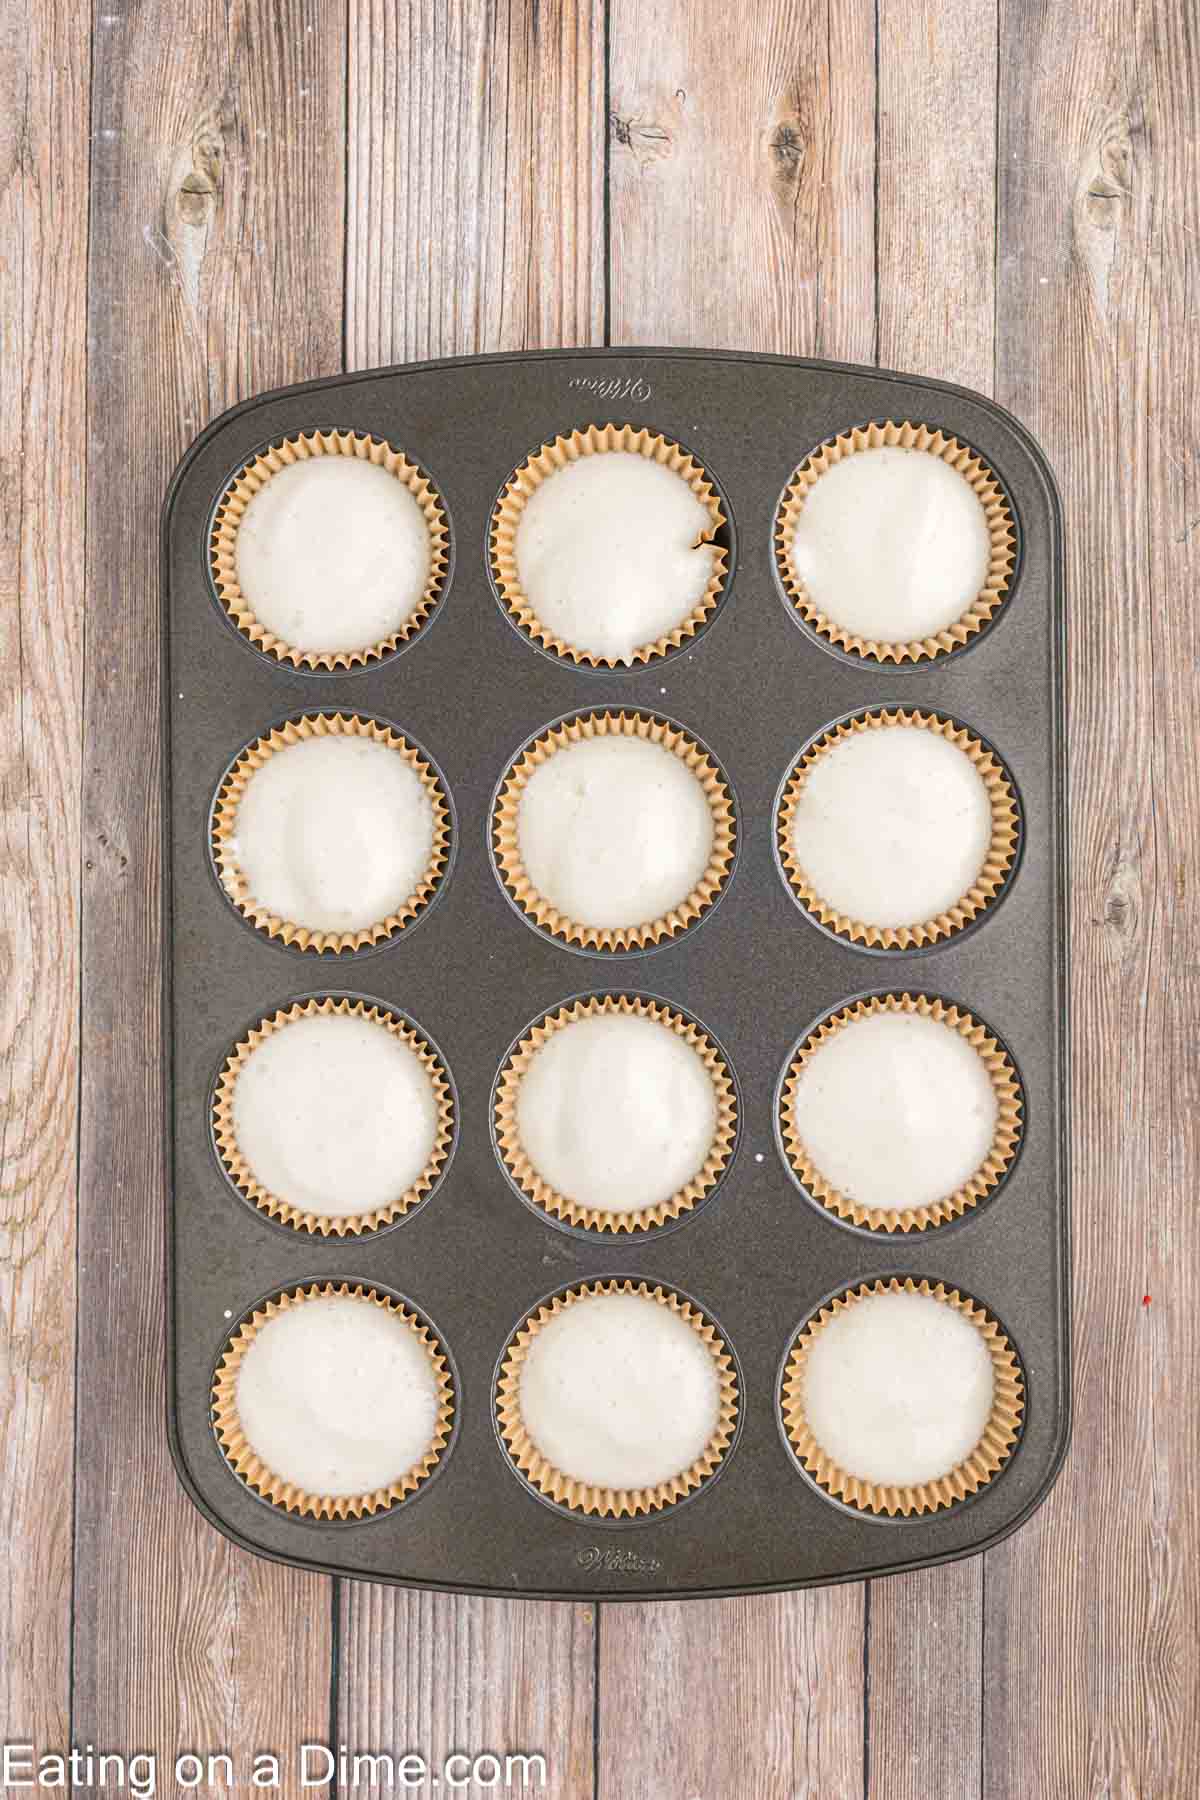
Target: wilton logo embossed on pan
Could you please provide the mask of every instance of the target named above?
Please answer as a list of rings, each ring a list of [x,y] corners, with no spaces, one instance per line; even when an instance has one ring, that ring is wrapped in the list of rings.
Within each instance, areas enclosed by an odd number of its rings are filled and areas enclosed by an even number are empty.
[[[640,1556],[632,1551],[591,1546],[578,1552],[575,1559],[577,1564],[585,1570],[602,1569],[607,1572],[638,1574],[648,1574],[656,1572],[663,1566],[658,1558]]]
[[[651,398],[652,386],[641,376],[586,376],[578,375],[570,378],[568,387],[586,391],[603,400],[628,400],[643,402]]]

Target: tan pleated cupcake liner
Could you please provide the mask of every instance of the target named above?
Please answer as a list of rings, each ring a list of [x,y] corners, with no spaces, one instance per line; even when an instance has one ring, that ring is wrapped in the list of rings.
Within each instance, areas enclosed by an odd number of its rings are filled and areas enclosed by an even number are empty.
[[[494,1112],[496,1138],[506,1169],[524,1194],[547,1213],[573,1226],[616,1234],[650,1230],[691,1211],[722,1177],[732,1155],[737,1123],[736,1093],[728,1065],[704,1029],[668,1006],[635,995],[611,994],[576,1001],[545,1015],[521,1040],[503,1069],[496,1090]],[[612,1014],[649,1019],[671,1030],[700,1057],[712,1082],[717,1111],[715,1135],[704,1164],[688,1183],[665,1201],[624,1212],[585,1206],[555,1189],[540,1176],[521,1145],[517,1116],[521,1081],[537,1053],[557,1031],[582,1019]]]
[[[506,773],[494,804],[492,830],[495,859],[503,884],[529,918],[545,931],[572,945],[606,951],[636,950],[680,935],[712,907],[728,879],[736,848],[736,824],[731,793],[717,764],[695,740],[673,724],[650,714],[605,712],[580,715],[550,728],[525,749]],[[519,846],[518,815],[523,791],[533,772],[566,746],[608,736],[636,737],[675,753],[700,783],[712,813],[713,841],[709,864],[693,891],[666,915],[637,925],[615,928],[589,926],[567,918],[533,887],[524,867]]]
[[[714,540],[726,521],[717,495],[702,466],[676,443],[640,427],[594,424],[545,444],[517,469],[504,488],[494,510],[489,537],[492,574],[502,601],[524,633],[544,648],[565,659],[594,668],[620,669],[627,666],[623,661],[573,646],[541,623],[522,586],[516,561],[515,542],[521,515],[530,496],[551,476],[584,457],[612,451],[640,454],[679,475],[709,514],[710,525],[697,541],[714,549],[712,574],[703,594],[689,614],[671,631],[634,650],[632,663],[645,664],[678,647],[697,633],[715,609],[726,578],[727,552]]]
[[[551,1298],[526,1318],[510,1342],[500,1368],[496,1394],[496,1419],[504,1445],[514,1466],[545,1497],[574,1511],[599,1517],[624,1518],[659,1512],[694,1492],[716,1472],[731,1445],[736,1428],[739,1402],[734,1360],[713,1324],[686,1299],[669,1289],[630,1279],[610,1279],[583,1283]],[[716,1361],[719,1383],[718,1423],[705,1450],[686,1470],[651,1488],[617,1489],[584,1483],[555,1468],[535,1446],[524,1425],[520,1409],[520,1375],[531,1342],[544,1325],[580,1298],[634,1293],[664,1305],[693,1328]]]
[[[935,943],[959,933],[997,899],[1015,862],[1019,840],[1020,818],[1016,793],[1002,763],[976,736],[942,714],[898,710],[865,712],[826,731],[802,754],[786,783],[776,819],[778,850],[788,883],[807,911],[839,936],[867,947],[903,950]],[[992,816],[992,832],[984,863],[971,887],[950,908],[930,918],[897,927],[881,927],[853,919],[828,905],[810,883],[791,843],[794,818],[810,770],[822,755],[857,732],[907,726],[930,730],[962,750],[972,761],[987,790]]]
[[[787,1360],[781,1396],[782,1417],[790,1444],[803,1467],[826,1493],[856,1509],[878,1515],[908,1517],[936,1512],[970,1497],[989,1483],[1009,1459],[1020,1433],[1024,1402],[1024,1382],[1017,1355],[996,1321],[976,1302],[944,1284],[909,1278],[893,1278],[863,1284],[831,1300],[802,1330]],[[992,1360],[994,1380],[993,1408],[978,1444],[966,1459],[937,1480],[913,1485],[883,1485],[851,1475],[824,1453],[809,1427],[804,1408],[804,1386],[808,1351],[826,1325],[861,1299],[875,1295],[901,1292],[931,1297],[954,1308],[981,1332]]]
[[[245,749],[222,781],[213,811],[211,850],[222,886],[234,905],[259,931],[304,951],[342,953],[372,946],[398,933],[427,907],[446,872],[450,845],[450,812],[441,782],[426,758],[402,736],[378,720],[352,714],[319,713],[300,716],[274,728]],[[334,932],[311,928],[268,911],[255,900],[236,857],[237,814],[246,786],[271,755],[308,739],[340,735],[360,737],[384,744],[403,757],[422,782],[433,811],[433,846],[429,864],[418,885],[399,909],[378,922],[356,931]]]
[[[286,1512],[319,1519],[361,1518],[385,1512],[420,1488],[434,1472],[449,1442],[454,1419],[455,1395],[448,1360],[439,1342],[418,1315],[401,1303],[362,1284],[324,1283],[290,1289],[267,1303],[239,1325],[228,1342],[214,1379],[211,1401],[213,1423],[221,1449],[233,1470],[252,1491]],[[312,1299],[357,1298],[400,1318],[411,1329],[430,1358],[436,1381],[438,1410],[433,1437],[424,1455],[389,1485],[351,1496],[316,1495],[279,1477],[261,1461],[244,1435],[236,1405],[237,1376],[243,1359],[260,1328],[279,1315]]]
[[[839,1218],[854,1225],[884,1232],[921,1231],[944,1223],[971,1210],[1005,1178],[1019,1146],[1023,1126],[1021,1088],[1014,1064],[994,1036],[972,1015],[943,1000],[904,992],[871,997],[849,1004],[827,1017],[809,1034],[790,1063],[780,1096],[779,1123],[788,1161],[807,1192]],[[799,1082],[813,1055],[849,1024],[882,1013],[915,1015],[938,1022],[957,1032],[979,1056],[991,1082],[998,1110],[995,1132],[986,1158],[966,1183],[935,1203],[896,1210],[864,1207],[834,1188],[811,1160],[794,1122],[794,1103]]]
[[[429,1192],[445,1167],[454,1133],[454,1108],[451,1088],[442,1061],[418,1032],[381,1005],[328,997],[295,1003],[264,1018],[232,1049],[219,1074],[214,1095],[212,1117],[214,1137],[223,1167],[238,1191],[267,1216],[314,1235],[345,1237],[376,1231],[409,1213]],[[236,1086],[246,1062],[265,1041],[280,1030],[302,1019],[331,1016],[360,1018],[387,1031],[416,1055],[433,1088],[437,1113],[435,1142],[427,1163],[411,1187],[384,1206],[353,1215],[332,1215],[303,1209],[264,1188],[238,1147],[233,1114]]]
[[[300,668],[342,670],[380,661],[422,629],[443,594],[448,569],[449,537],[447,521],[438,495],[426,473],[388,443],[358,432],[307,432],[272,445],[247,462],[232,479],[218,504],[211,532],[209,550],[211,577],[220,603],[241,634],[252,644],[281,662]],[[238,580],[236,552],[238,532],[248,504],[276,474],[296,463],[325,456],[343,456],[365,461],[390,473],[413,495],[425,519],[429,537],[430,567],[424,590],[412,612],[391,634],[373,644],[354,649],[319,652],[288,644],[260,623]]]
[[[958,440],[924,424],[887,421],[853,429],[819,446],[797,469],[785,493],[776,519],[775,552],[781,582],[795,609],[818,634],[842,650],[881,663],[915,663],[944,656],[964,645],[991,621],[1008,594],[1014,569],[1016,541],[1015,524],[1006,496],[992,471],[974,452]],[[795,573],[791,553],[797,521],[811,490],[828,470],[852,454],[881,447],[901,447],[926,452],[956,470],[969,485],[983,508],[990,541],[989,563],[983,587],[958,619],[927,638],[892,642],[863,638],[832,621],[817,605]]]

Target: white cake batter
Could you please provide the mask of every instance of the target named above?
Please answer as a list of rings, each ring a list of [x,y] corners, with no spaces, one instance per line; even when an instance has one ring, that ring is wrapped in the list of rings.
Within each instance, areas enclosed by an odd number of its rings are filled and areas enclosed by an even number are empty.
[[[406,1321],[370,1301],[346,1296],[322,1296],[301,1302],[270,1320],[259,1330],[240,1364],[236,1384],[236,1407],[246,1439],[267,1469],[312,1494],[336,1497],[366,1493],[391,1485],[421,1460],[434,1440],[438,1414],[436,1375],[429,1354]]]
[[[370,1213],[402,1198],[426,1168],[436,1143],[438,1115],[434,1085],[415,1051],[382,1024],[356,1015],[322,1014],[290,1022],[266,1037],[241,1066],[234,1089],[232,1109],[235,1142],[265,1191],[304,1212],[344,1217]]]
[[[520,855],[530,881],[539,894],[571,921],[596,928],[634,928],[665,916],[687,899],[703,877],[713,852],[713,818],[705,792],[694,774],[674,752],[636,737],[608,736],[565,745],[532,773],[520,798],[517,824]]]
[[[848,455],[820,476],[808,493],[796,523],[791,552],[793,572],[817,607],[834,623],[867,640],[896,644],[933,636],[962,616],[985,586],[990,559],[990,536],[984,509],[967,480],[940,458],[918,449],[882,446]]]
[[[558,1192],[581,1206],[625,1214],[667,1201],[701,1171],[712,1147],[717,1123],[717,1102],[712,1080],[698,1052],[667,1025],[644,1017],[609,1013],[581,1018],[555,1031],[534,1056],[521,1079],[516,1109],[520,1142],[538,1174]]]
[[[254,901],[267,912],[315,931],[352,932],[373,926],[400,909],[416,889],[430,866],[435,835],[431,800],[417,773],[397,750],[375,740],[349,735],[302,739],[270,755],[248,781],[237,811],[233,851]]]
[[[883,1485],[915,1485],[945,1476],[976,1449],[988,1422],[994,1395],[993,1363],[982,1333],[949,1304],[925,1295],[897,1292],[863,1297],[833,1319],[817,1335],[807,1356],[803,1403],[810,1429],[819,1446],[840,1468],[859,1479]]]
[[[673,631],[695,610],[713,574],[715,551],[700,538],[712,530],[712,515],[679,474],[634,452],[612,451],[587,455],[555,472],[532,493],[522,510],[515,535],[515,555],[520,583],[540,624],[570,646],[626,665],[637,651]]]
[[[987,788],[968,754],[930,729],[900,724],[861,731],[838,741],[810,766],[792,821],[792,845],[799,864],[815,892],[829,909],[878,928],[911,926],[938,916],[959,901],[975,883],[986,859],[992,835],[992,815]]]
[[[357,458],[336,454],[295,462],[271,477],[250,500],[237,531],[235,557],[238,583],[257,620],[289,646],[314,652],[365,650],[392,636],[413,613],[428,583],[432,551],[426,519],[413,494],[388,470]]]
[[[685,1472],[709,1445],[719,1420],[719,1377],[716,1361],[695,1330],[666,1306],[638,1294],[584,1295],[552,1319],[533,1337],[520,1377],[520,1410],[530,1437],[546,1459],[564,1475],[589,1484],[621,1490],[655,1486]]]
[[[993,1142],[998,1110],[995,1091],[983,1060],[957,1030],[924,1015],[883,1012],[852,1020],[818,1047],[806,1064],[794,1091],[793,1122],[811,1163],[839,1193],[867,1208],[895,1211],[929,1205],[949,1197],[979,1170]]]

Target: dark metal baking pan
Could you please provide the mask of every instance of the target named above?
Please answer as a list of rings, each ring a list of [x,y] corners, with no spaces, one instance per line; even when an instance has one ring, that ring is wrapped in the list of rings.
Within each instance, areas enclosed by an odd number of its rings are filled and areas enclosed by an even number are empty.
[[[1065,841],[1060,504],[1044,458],[1022,425],[984,397],[944,383],[862,368],[719,351],[595,350],[460,359],[322,380],[263,395],[229,411],[196,439],[173,478],[163,512],[165,949],[170,1439],[189,1494],[215,1526],[252,1552],[329,1573],[442,1589],[549,1597],[726,1595],[856,1579],[950,1560],[999,1542],[1044,1499],[1063,1457],[1069,1430]],[[488,852],[489,803],[499,774],[528,735],[574,708],[635,707],[676,719],[713,748],[738,795],[739,862],[725,897],[702,926],[647,954],[584,958],[530,930],[497,883]],[[614,989],[660,995],[705,1022],[731,1058],[742,1102],[738,1153],[716,1196],[680,1229],[616,1243],[560,1230],[516,1199],[493,1151],[489,1097],[505,1049],[533,1016],[574,994]],[[784,769],[822,724],[883,703],[941,711],[965,722],[999,750],[1021,793],[1024,846],[1010,889],[977,928],[923,953],[870,956],[812,926],[784,888],[773,851],[773,801]],[[846,1229],[800,1195],[777,1149],[772,1111],[781,1065],[803,1028],[839,1000],[883,988],[941,994],[977,1012],[1001,1035],[1019,1069],[1027,1105],[1022,1153],[999,1194],[955,1227],[889,1237]],[[611,1273],[678,1286],[720,1321],[742,1369],[742,1428],[719,1476],[692,1500],[648,1519],[607,1525],[542,1504],[508,1465],[494,1434],[492,1388],[497,1356],[524,1313],[551,1290]],[[274,1226],[232,1192],[212,1148],[209,1107],[214,1070],[250,1020],[303,993],[363,992],[422,1022],[441,1048],[458,1092],[459,1143],[436,1193],[399,1226],[372,1238],[319,1240]],[[368,956],[305,956],[262,938],[230,908],[212,875],[206,827],[215,786],[234,752],[270,721],[321,708],[393,719],[434,755],[454,801],[457,833],[452,874],[420,925]],[[537,652],[502,613],[489,580],[486,539],[492,503],[512,467],[554,435],[608,419],[645,425],[685,444],[718,481],[731,513],[734,555],[726,597],[708,628],[682,652],[629,672],[581,670]],[[890,669],[836,655],[798,624],[777,584],[771,525],[790,471],[822,440],[857,423],[890,417],[939,425],[973,447],[1001,478],[1018,524],[1020,559],[1011,599],[969,649],[930,665]],[[262,1296],[304,1280],[346,1278],[402,1293],[437,1324],[457,1368],[457,1437],[435,1482],[382,1517],[360,1523],[304,1521],[257,1500],[224,1462],[209,1420],[212,1371],[231,1326]],[[796,1470],[776,1424],[778,1368],[794,1332],[823,1298],[859,1280],[895,1273],[946,1280],[984,1304],[1005,1326],[1023,1362],[1028,1402],[1020,1443],[1004,1471],[967,1503],[908,1522],[868,1517],[832,1503]],[[312,675],[276,664],[239,637],[213,598],[205,549],[213,505],[229,476],[264,442],[325,425],[386,437],[430,473],[445,503],[453,539],[451,579],[428,627],[397,655],[358,672]]]

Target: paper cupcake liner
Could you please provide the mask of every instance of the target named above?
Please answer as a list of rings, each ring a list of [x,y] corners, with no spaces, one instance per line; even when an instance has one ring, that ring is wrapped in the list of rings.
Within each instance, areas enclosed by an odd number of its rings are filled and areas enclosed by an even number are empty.
[[[711,1478],[728,1452],[736,1428],[739,1404],[736,1371],[732,1357],[714,1325],[685,1298],[660,1285],[620,1278],[583,1283],[552,1297],[526,1318],[508,1345],[499,1372],[496,1393],[496,1418],[503,1444],[514,1466],[545,1497],[574,1511],[602,1517],[623,1518],[658,1512],[680,1501]],[[580,1298],[637,1293],[671,1309],[695,1330],[716,1361],[719,1380],[719,1420],[707,1447],[687,1469],[652,1488],[618,1489],[585,1484],[556,1469],[538,1450],[527,1433],[520,1412],[520,1374],[531,1341],[547,1322]]]
[[[280,661],[297,667],[333,671],[378,662],[419,632],[442,596],[448,571],[449,539],[447,520],[438,495],[426,473],[388,443],[357,432],[319,431],[301,434],[272,445],[248,461],[230,481],[215,511],[209,545],[210,574],[220,603],[241,634],[256,647]],[[346,456],[366,461],[389,472],[413,495],[425,519],[429,535],[430,569],[425,588],[413,611],[391,634],[376,643],[350,650],[316,652],[288,644],[261,624],[237,577],[236,544],[241,522],[250,501],[280,471],[299,462],[323,456]]]
[[[819,446],[797,469],[785,493],[776,519],[775,550],[780,580],[793,606],[816,632],[834,646],[865,659],[883,663],[915,663],[944,656],[964,645],[991,621],[1009,593],[1015,564],[1016,526],[1007,498],[993,472],[974,452],[958,440],[926,425],[888,420],[853,429]],[[956,470],[970,486],[983,508],[990,541],[989,565],[981,590],[956,621],[929,637],[903,642],[882,642],[852,633],[829,618],[816,604],[794,572],[791,551],[797,520],[813,487],[830,468],[856,452],[881,447],[911,448],[935,456]]]
[[[871,997],[848,1005],[829,1015],[807,1036],[790,1063],[780,1094],[779,1123],[788,1162],[808,1193],[839,1218],[854,1225],[882,1232],[922,1231],[969,1212],[1004,1179],[1016,1155],[1023,1127],[1021,1086],[1013,1062],[997,1040],[974,1016],[943,1000],[904,992]],[[834,1188],[811,1161],[794,1123],[794,1099],[801,1075],[816,1051],[852,1022],[882,1013],[918,1015],[954,1029],[976,1052],[985,1066],[996,1097],[998,1116],[992,1144],[983,1163],[967,1182],[936,1203],[898,1210],[863,1207]]]
[[[504,777],[493,807],[492,834],[497,870],[506,889],[531,921],[558,939],[581,947],[613,952],[642,948],[680,935],[712,907],[728,880],[736,845],[736,824],[731,793],[717,764],[701,746],[679,727],[652,714],[599,712],[575,716],[545,731],[519,755]],[[692,892],[665,916],[635,926],[614,928],[588,926],[569,919],[535,890],[521,860],[517,825],[521,796],[532,773],[567,745],[607,736],[637,737],[671,751],[693,772],[704,790],[713,818],[713,843],[709,866]]]
[[[736,1135],[737,1107],[734,1085],[726,1061],[704,1029],[669,1006],[635,995],[612,994],[575,1001],[547,1014],[527,1032],[508,1059],[497,1084],[494,1106],[496,1141],[506,1169],[521,1191],[545,1212],[573,1226],[610,1233],[646,1231],[686,1214],[721,1180],[730,1160]],[[671,1029],[700,1056],[712,1082],[718,1111],[714,1140],[702,1167],[684,1187],[662,1202],[625,1213],[584,1206],[555,1189],[539,1175],[520,1144],[517,1116],[520,1083],[535,1055],[556,1031],[583,1018],[614,1014],[650,1019]]]
[[[594,668],[624,669],[626,662],[574,646],[543,625],[523,589],[517,567],[515,543],[520,517],[529,498],[550,476],[586,456],[614,451],[638,454],[678,474],[709,513],[710,525],[697,542],[710,544],[714,551],[712,575],[700,599],[689,613],[673,630],[634,650],[632,663],[645,664],[677,648],[699,631],[716,608],[726,577],[727,551],[714,540],[726,521],[717,495],[703,467],[676,443],[641,427],[610,425],[592,425],[545,444],[517,468],[502,492],[493,513],[489,536],[492,575],[502,602],[523,633],[544,648],[573,663]]]
[[[455,1395],[448,1360],[440,1343],[422,1319],[406,1305],[365,1285],[328,1282],[290,1288],[265,1304],[239,1325],[228,1341],[214,1379],[211,1400],[212,1421],[221,1449],[233,1470],[252,1491],[284,1511],[319,1519],[343,1519],[377,1515],[408,1497],[426,1482],[445,1453],[454,1421]],[[438,1414],[433,1437],[424,1456],[390,1485],[347,1497],[314,1494],[275,1475],[254,1452],[242,1429],[236,1403],[237,1374],[242,1360],[262,1325],[289,1309],[316,1298],[361,1298],[399,1317],[411,1328],[431,1359],[437,1387]]]
[[[865,712],[827,730],[802,754],[787,780],[777,814],[776,827],[779,857],[791,889],[811,915],[839,936],[867,947],[903,950],[935,943],[959,933],[997,899],[1014,865],[1019,841],[1020,817],[1016,794],[1006,770],[994,753],[965,728],[942,714],[898,710]],[[791,845],[794,816],[809,772],[820,756],[854,733],[899,725],[932,730],[969,756],[986,787],[992,811],[992,834],[985,861],[973,885],[947,910],[928,919],[899,927],[880,927],[850,918],[827,905],[809,882]]]
[[[788,1440],[802,1466],[827,1494],[861,1511],[888,1516],[910,1516],[935,1512],[970,1497],[989,1483],[1009,1459],[1020,1433],[1024,1402],[1024,1382],[1017,1355],[996,1321],[978,1303],[943,1284],[909,1278],[890,1278],[862,1284],[830,1301],[801,1331],[788,1358],[782,1387],[781,1409]],[[967,1458],[938,1480],[914,1485],[886,1485],[869,1482],[849,1474],[823,1452],[809,1428],[803,1403],[805,1365],[812,1343],[829,1322],[864,1297],[901,1291],[933,1298],[954,1307],[982,1333],[992,1360],[995,1384],[992,1411],[978,1444]]]
[[[360,1001],[327,998],[299,1001],[264,1018],[229,1053],[218,1077],[211,1110],[214,1138],[223,1167],[237,1190],[267,1216],[314,1235],[345,1237],[376,1231],[408,1213],[423,1199],[438,1180],[448,1158],[454,1130],[454,1107],[452,1093],[443,1062],[419,1032],[382,1006]],[[243,1067],[255,1050],[276,1032],[301,1019],[323,1016],[353,1016],[379,1025],[415,1053],[432,1084],[437,1111],[436,1136],[431,1156],[415,1182],[401,1195],[384,1206],[354,1215],[331,1215],[303,1209],[268,1191],[258,1180],[238,1147],[233,1116],[235,1089]]]
[[[214,805],[211,832],[212,855],[223,889],[239,912],[264,934],[305,951],[343,953],[376,944],[399,932],[428,906],[444,876],[449,857],[451,813],[439,778],[423,754],[388,726],[373,718],[335,713],[314,713],[291,719],[246,747],[223,779]],[[248,782],[272,754],[306,739],[340,735],[367,738],[393,748],[417,774],[428,794],[433,812],[433,845],[430,862],[421,880],[400,909],[368,927],[351,932],[329,932],[284,919],[260,906],[252,896],[235,854],[237,812]]]

